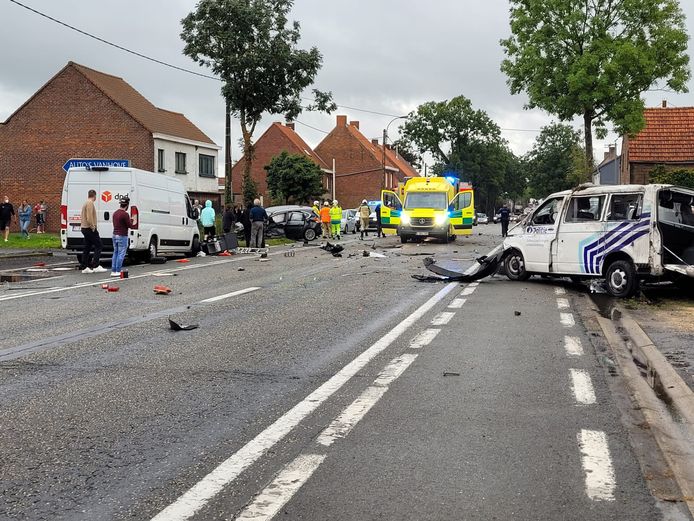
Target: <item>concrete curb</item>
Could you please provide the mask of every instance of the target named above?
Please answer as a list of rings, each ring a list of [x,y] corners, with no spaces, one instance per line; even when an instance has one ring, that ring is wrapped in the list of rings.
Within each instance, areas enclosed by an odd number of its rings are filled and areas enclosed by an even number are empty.
[[[36,257],[53,256],[54,255],[52,251],[43,252],[35,251],[28,252],[5,254],[0,254],[0,260],[5,259],[28,258],[32,257]]]
[[[636,356],[646,365],[648,383],[654,391],[672,404],[690,426],[694,429],[694,393],[680,376],[639,325],[629,314],[622,309],[618,309],[621,316],[616,317],[618,324],[626,335]]]

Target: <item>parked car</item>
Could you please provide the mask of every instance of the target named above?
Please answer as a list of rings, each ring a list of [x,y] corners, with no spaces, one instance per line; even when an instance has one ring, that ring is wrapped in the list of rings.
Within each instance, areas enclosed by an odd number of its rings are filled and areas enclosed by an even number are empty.
[[[343,215],[341,225],[341,233],[344,234],[351,233],[355,234],[357,231],[357,225],[358,217],[356,211],[352,209],[343,210]]]
[[[485,225],[489,223],[489,219],[487,215],[484,213],[477,213],[476,216],[478,225],[479,224],[485,224]]]
[[[292,210],[284,210],[269,214],[265,234],[266,238],[274,238],[285,237],[291,240],[304,240],[311,241],[316,239],[321,233],[320,224],[314,217],[310,209],[300,208]]]
[[[498,224],[500,221],[501,217],[500,213],[495,213],[495,215],[493,217],[493,222],[494,224]]]

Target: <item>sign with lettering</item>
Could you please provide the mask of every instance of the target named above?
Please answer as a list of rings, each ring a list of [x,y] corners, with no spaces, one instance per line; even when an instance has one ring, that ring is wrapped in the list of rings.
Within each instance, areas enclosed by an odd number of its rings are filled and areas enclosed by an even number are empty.
[[[109,159],[87,158],[71,158],[63,166],[64,171],[67,172],[70,168],[81,167],[130,167],[130,161],[123,159]]]

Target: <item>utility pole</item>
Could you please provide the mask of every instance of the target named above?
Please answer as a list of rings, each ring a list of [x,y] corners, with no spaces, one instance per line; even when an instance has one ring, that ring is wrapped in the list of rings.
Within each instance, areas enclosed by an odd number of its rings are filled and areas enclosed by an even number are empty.
[[[225,105],[225,179],[224,202],[225,205],[231,205],[232,201],[232,195],[231,172],[232,168],[231,147],[231,116],[228,101]]]
[[[336,163],[335,158],[333,158],[332,163],[332,200],[334,201],[336,198]]]

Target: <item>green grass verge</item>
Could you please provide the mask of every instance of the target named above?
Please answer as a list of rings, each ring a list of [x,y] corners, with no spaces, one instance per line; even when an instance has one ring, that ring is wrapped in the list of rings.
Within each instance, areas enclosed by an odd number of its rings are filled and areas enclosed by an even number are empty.
[[[296,241],[285,238],[273,238],[271,239],[267,239],[266,242],[266,246],[277,246],[291,244],[295,243]]]
[[[4,242],[4,238],[0,236],[0,249],[14,249],[33,250],[56,249],[61,249],[60,235],[56,234],[30,234],[28,239],[22,238],[19,233],[11,233],[8,238],[8,242]]]

